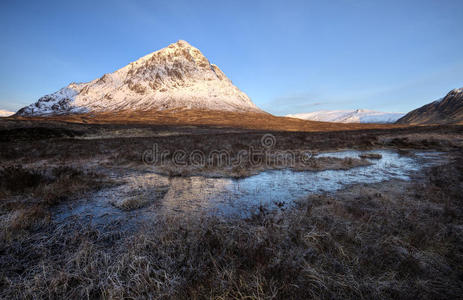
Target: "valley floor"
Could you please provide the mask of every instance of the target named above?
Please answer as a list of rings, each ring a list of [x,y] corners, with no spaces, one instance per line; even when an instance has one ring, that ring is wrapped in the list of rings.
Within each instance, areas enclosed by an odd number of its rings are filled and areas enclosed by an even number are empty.
[[[370,129],[330,132],[287,132],[200,126],[180,126],[76,124],[1,120],[0,125],[0,225],[0,298],[59,298],[249,298],[254,299],[285,298],[395,298],[458,298],[463,292],[463,152],[463,126],[443,126]],[[411,174],[411,180],[392,179],[384,182],[352,184],[336,192],[312,194],[298,199],[291,205],[262,206],[241,218],[230,218],[212,214],[156,214],[153,218],[141,217],[147,205],[137,192],[137,182],[133,182],[134,190],[124,201],[115,203],[115,209],[127,212],[128,218],[140,220],[137,226],[127,226],[117,218],[101,224],[91,214],[62,220],[56,217],[90,194],[121,185],[120,176],[132,172],[139,174],[155,172],[164,176],[192,176],[231,178],[242,178],[272,169],[289,169],[300,172],[362,168],[380,157],[324,158],[320,153],[343,149],[373,150],[390,149],[406,156],[417,150],[441,151],[446,159]],[[188,154],[198,150],[207,160],[213,150],[224,150],[231,160],[245,157],[243,165],[220,165],[214,157],[209,165],[198,165],[190,160],[174,163],[175,151],[180,149]],[[248,152],[245,156],[239,151],[252,149],[272,149],[263,153],[261,158],[271,164],[252,164]],[[144,154],[152,154],[154,144],[165,153],[166,164],[147,163]],[[275,163],[279,151],[291,151],[296,159],[288,166]],[[308,152],[310,160],[307,164],[303,159]],[[159,197],[164,195],[160,188]]]

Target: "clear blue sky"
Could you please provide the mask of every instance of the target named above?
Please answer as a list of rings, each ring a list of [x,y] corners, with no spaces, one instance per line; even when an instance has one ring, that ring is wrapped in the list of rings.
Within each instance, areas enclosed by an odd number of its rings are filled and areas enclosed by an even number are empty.
[[[16,110],[74,81],[81,82],[88,81],[119,68],[140,57],[182,39],[199,48],[211,62],[216,64],[260,107],[274,114],[283,114],[328,109],[346,109],[363,108],[388,111],[406,112],[442,96],[453,88],[463,87],[463,0],[410,1],[378,0],[287,1],[175,1],[131,1],[127,0],[99,1],[20,1],[1,0],[0,8],[0,109]]]

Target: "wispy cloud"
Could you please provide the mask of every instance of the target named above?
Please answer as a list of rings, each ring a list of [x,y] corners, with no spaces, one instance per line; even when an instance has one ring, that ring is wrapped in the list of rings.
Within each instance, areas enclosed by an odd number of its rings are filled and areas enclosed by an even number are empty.
[[[307,92],[305,93],[282,95],[276,97],[264,105],[262,104],[263,108],[275,114],[279,115],[283,115],[293,113],[306,112],[310,112],[315,110],[319,110],[326,107],[331,107],[334,105],[344,104],[343,105],[353,102],[352,101],[343,99],[327,99],[327,97],[322,95]]]
[[[450,90],[454,88],[458,88],[463,86],[463,81],[460,80],[463,68],[463,62],[459,61],[448,65],[440,69],[403,81],[389,82],[382,85],[358,87],[326,86],[316,88],[312,91],[284,94],[277,96],[261,106],[264,109],[274,114],[281,115],[293,113],[302,113],[320,110],[354,109],[361,108],[371,109],[380,111],[401,112],[406,112],[443,96]]]

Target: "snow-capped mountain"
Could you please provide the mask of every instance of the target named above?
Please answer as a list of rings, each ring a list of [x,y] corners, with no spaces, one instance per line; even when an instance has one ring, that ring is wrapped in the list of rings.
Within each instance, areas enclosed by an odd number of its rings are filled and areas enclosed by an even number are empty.
[[[25,116],[76,113],[130,110],[139,111],[156,109],[157,110],[183,108],[228,111],[252,111],[261,112],[249,98],[246,94],[239,90],[216,65],[210,63],[208,59],[196,48],[184,41],[179,41],[160,50],[147,55],[112,73],[106,74],[99,78],[86,83],[72,83],[56,92],[42,97],[36,102],[19,110],[16,115]]]
[[[423,106],[410,112],[396,122],[400,124],[442,124],[463,123],[463,88],[458,88],[449,92],[445,97]]]
[[[307,113],[294,114],[286,115],[286,117],[290,117],[302,119],[306,120],[319,121],[329,122],[350,123],[394,123],[405,114],[401,113],[393,113],[381,112],[363,109],[358,109],[356,110],[348,110],[318,111]]]
[[[10,116],[14,114],[14,112],[12,112],[5,110],[1,110],[0,108],[0,117],[6,117]]]

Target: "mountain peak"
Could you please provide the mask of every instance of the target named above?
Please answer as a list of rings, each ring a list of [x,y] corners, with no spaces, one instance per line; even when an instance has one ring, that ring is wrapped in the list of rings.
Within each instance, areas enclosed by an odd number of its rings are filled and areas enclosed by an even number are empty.
[[[178,47],[183,48],[192,47],[187,41],[183,40],[178,40],[178,41],[169,45],[168,47]]]
[[[451,90],[449,94],[450,95],[455,95],[463,93],[463,88],[456,88],[452,90]]]
[[[216,65],[211,64],[207,58],[196,48],[185,41],[180,40],[164,48],[144,56],[122,68],[112,73],[105,74],[101,77],[86,83],[73,83],[52,94],[42,97],[35,103],[21,109],[17,114],[26,116],[31,115],[42,115],[125,110],[180,109],[179,108],[230,111],[249,111],[262,112],[252,102],[247,95],[238,89]]]

